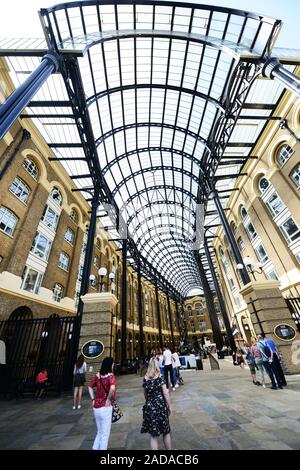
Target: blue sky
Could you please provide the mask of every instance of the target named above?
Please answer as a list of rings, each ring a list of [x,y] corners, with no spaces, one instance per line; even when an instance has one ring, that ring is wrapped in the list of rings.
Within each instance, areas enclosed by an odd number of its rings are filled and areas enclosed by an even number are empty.
[[[300,35],[299,28],[300,6],[299,0],[228,0],[214,0],[200,1],[194,0],[194,3],[203,3],[247,10],[275,18],[283,20],[284,24],[276,45],[280,47],[287,47],[300,49]],[[61,2],[53,0],[9,0],[1,3],[0,28],[0,37],[41,37],[42,33],[37,12],[42,7],[48,7]]]

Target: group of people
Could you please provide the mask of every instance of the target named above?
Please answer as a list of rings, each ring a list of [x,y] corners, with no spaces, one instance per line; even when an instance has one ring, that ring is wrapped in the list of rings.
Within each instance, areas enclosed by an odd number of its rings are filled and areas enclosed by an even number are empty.
[[[169,376],[172,387],[172,390],[175,391],[179,386],[183,384],[183,381],[180,375],[180,367],[181,365],[178,354],[175,350],[171,351],[166,345],[162,350],[157,351],[152,349],[150,356],[150,360],[154,358],[158,361],[158,363],[161,375],[165,380],[167,389],[169,389]]]
[[[178,387],[180,362],[177,351],[172,353],[168,347],[164,347],[162,351],[152,351],[148,360],[148,368],[143,380],[143,386],[145,399],[145,403],[143,407],[143,420],[141,428],[141,433],[150,433],[150,445],[152,450],[158,450],[158,437],[163,434],[163,441],[166,449],[171,450],[171,441],[169,417],[172,412],[172,408],[169,393],[169,378],[174,391]],[[112,422],[113,405],[116,398],[116,380],[114,372],[114,360],[110,357],[106,357],[102,362],[100,371],[95,375],[91,379],[88,386],[89,395],[92,402],[95,421],[96,422],[97,432],[93,445],[93,450],[107,450]],[[74,398],[73,409],[81,409],[82,392],[85,381],[86,364],[82,355],[78,357],[74,370]]]
[[[265,377],[265,372],[271,381],[271,389],[275,390],[278,389],[283,389],[287,384],[281,364],[281,358],[275,342],[270,338],[259,335],[256,339],[252,339],[251,343],[247,342],[244,342],[244,348],[239,350],[237,356],[237,363],[243,368],[246,360],[249,367],[253,383],[253,384],[266,388]],[[259,380],[257,380],[257,374],[259,374]]]

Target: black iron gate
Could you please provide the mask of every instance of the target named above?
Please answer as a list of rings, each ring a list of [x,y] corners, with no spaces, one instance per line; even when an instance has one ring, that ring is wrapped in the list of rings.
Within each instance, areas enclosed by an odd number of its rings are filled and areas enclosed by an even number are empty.
[[[48,318],[38,319],[14,319],[0,322],[0,338],[6,345],[6,366],[1,366],[0,386],[2,391],[18,394],[34,390],[36,377],[42,369],[47,369],[49,378],[49,388],[58,392],[72,388],[73,369],[77,354],[77,344],[76,339],[78,335],[79,321],[78,317],[60,317],[56,314]]]
[[[291,315],[294,321],[299,332],[300,332],[300,297],[294,297],[290,298],[287,298],[285,299],[288,307],[291,313]]]

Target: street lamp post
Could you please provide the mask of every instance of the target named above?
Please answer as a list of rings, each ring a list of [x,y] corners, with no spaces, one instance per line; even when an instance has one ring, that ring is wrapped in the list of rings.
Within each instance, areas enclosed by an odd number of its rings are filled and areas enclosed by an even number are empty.
[[[260,269],[258,270],[255,269],[251,259],[249,256],[246,256],[244,260],[244,263],[247,269],[248,273],[250,273],[253,277],[253,278],[256,282],[256,278],[255,273],[260,274],[263,272],[261,263],[257,263],[257,267]],[[237,264],[237,269],[241,271],[245,267],[241,264]]]
[[[100,293],[102,293],[103,289],[104,282],[103,280],[104,278],[107,274],[107,270],[105,267],[101,267],[98,271],[99,279],[99,281],[97,281],[96,276],[92,273],[89,277],[89,279],[91,283],[94,287],[99,288],[100,286]],[[113,293],[115,289],[115,285],[114,280],[115,276],[114,272],[109,273],[109,278],[111,286],[111,292]]]

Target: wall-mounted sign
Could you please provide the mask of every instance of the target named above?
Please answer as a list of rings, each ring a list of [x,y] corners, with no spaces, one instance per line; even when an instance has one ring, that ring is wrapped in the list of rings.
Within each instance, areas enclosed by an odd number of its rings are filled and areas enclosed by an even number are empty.
[[[82,355],[87,359],[95,359],[101,356],[104,351],[104,346],[102,342],[98,340],[92,340],[87,342],[82,346],[81,351]]]
[[[292,341],[296,336],[296,330],[291,325],[287,324],[278,324],[274,329],[274,333],[276,337],[283,341]]]

